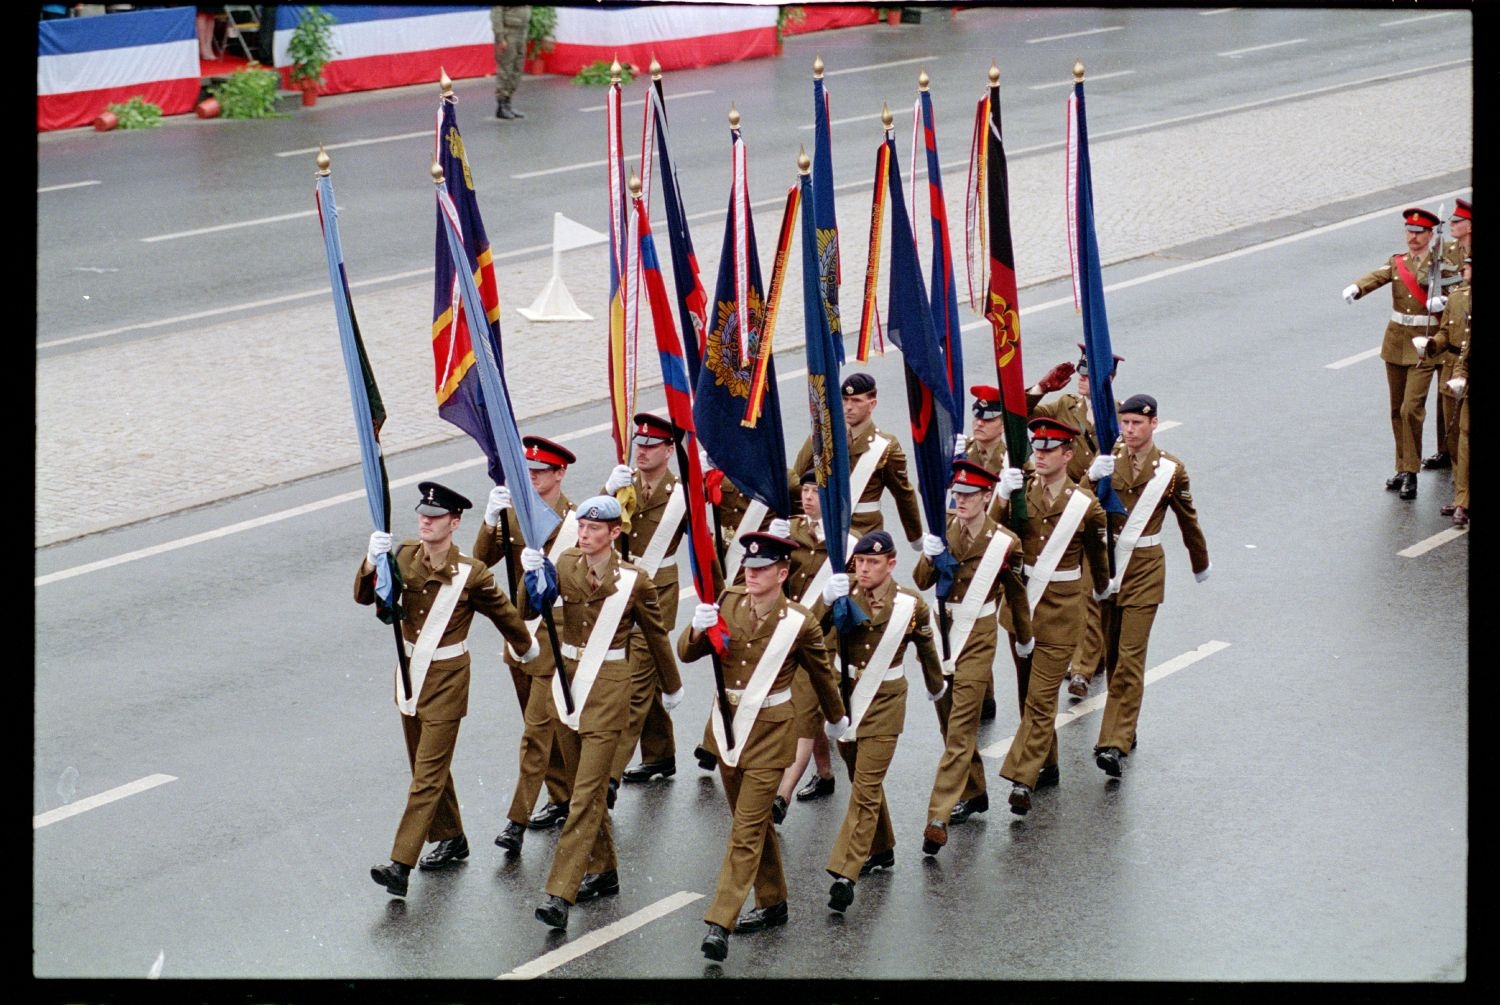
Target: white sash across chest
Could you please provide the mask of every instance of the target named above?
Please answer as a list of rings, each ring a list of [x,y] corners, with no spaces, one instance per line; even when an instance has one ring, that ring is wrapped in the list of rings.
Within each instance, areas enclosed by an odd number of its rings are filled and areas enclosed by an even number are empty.
[[[403,715],[410,717],[415,716],[428,669],[471,571],[471,567],[461,561],[451,582],[440,588],[425,620],[409,661],[409,673],[412,691],[411,699],[403,699],[399,662],[396,668],[394,682],[396,704]]]
[[[580,658],[570,688],[573,704],[573,713],[567,712],[563,694],[561,674],[554,674],[552,678],[552,695],[559,719],[569,728],[576,732],[590,691],[614,638],[626,605],[633,591],[638,575],[637,570],[621,568],[615,590],[606,598]]]
[[[667,549],[684,517],[686,508],[683,484],[679,481],[672,489],[661,519],[643,554],[632,561],[653,578],[666,555]]]
[[[733,727],[737,745],[732,748],[727,745],[720,704],[717,700],[713,702],[710,719],[711,726],[723,763],[735,768],[745,747],[761,707],[764,702],[804,624],[804,614],[788,608],[771,636],[734,712]]]
[[[1034,612],[1061,559],[1087,512],[1091,497],[1080,489],[1074,489],[1051,537],[1040,553],[1027,581],[1027,597],[1030,610]]]
[[[987,599],[995,579],[1002,567],[1007,553],[1016,540],[1009,535],[997,531],[992,535],[963,599],[953,613],[949,636],[951,658],[943,664],[943,675],[950,676]]]
[[[1177,469],[1176,463],[1165,457],[1160,457],[1156,472],[1148,483],[1129,514],[1120,533],[1115,540],[1115,561],[1116,575],[1110,584],[1117,590],[1122,582],[1132,553],[1148,521],[1154,513]]]
[[[758,500],[752,499],[746,509],[745,513],[734,531],[725,553],[726,565],[726,573],[725,584],[734,585],[744,555],[744,546],[739,543],[739,538],[744,534],[758,529],[769,511],[767,506]]]
[[[840,738],[841,743],[857,739],[857,730],[876,693],[881,685],[910,624],[915,607],[916,598],[898,591],[893,599],[891,614],[882,635],[851,693],[850,726]]]
[[[883,434],[876,434],[872,439],[867,450],[863,453],[850,474],[850,499],[852,504],[859,503],[869,482],[892,440]]]
[[[797,602],[805,607],[811,607],[818,599],[824,587],[832,574],[831,559],[825,557],[817,572],[809,581],[801,597]],[[850,534],[847,538],[846,556],[859,541],[854,535]]]

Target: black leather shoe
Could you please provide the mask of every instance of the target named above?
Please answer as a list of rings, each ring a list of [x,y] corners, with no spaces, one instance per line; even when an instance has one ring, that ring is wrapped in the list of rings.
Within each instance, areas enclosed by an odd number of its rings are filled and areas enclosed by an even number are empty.
[[[546,829],[556,826],[560,826],[567,820],[569,812],[569,803],[548,803],[541,809],[535,812],[529,819],[527,826],[533,829]]]
[[[753,908],[738,918],[735,931],[739,933],[760,931],[787,924],[788,912],[787,902],[783,901],[777,904]]]
[[[1012,814],[1025,815],[1031,809],[1032,803],[1031,797],[1032,791],[1029,787],[1021,784],[1015,784],[1009,796],[1009,803]]]
[[[700,768],[706,771],[712,771],[716,769],[718,764],[718,759],[715,755],[700,745],[695,747],[694,754]]]
[[[1403,476],[1403,482],[1399,494],[1400,499],[1405,500],[1410,500],[1416,498],[1417,494],[1417,477],[1415,473],[1405,473]]]
[[[940,849],[947,843],[947,826],[937,819],[929,823],[924,829],[922,850],[924,855],[932,856],[937,854]]]
[[[846,877],[839,877],[832,884],[829,891],[830,897],[828,904],[830,909],[842,913],[852,902],[854,898],[854,883]]]
[[[495,839],[495,844],[504,849],[511,855],[519,855],[524,841],[525,827],[512,821],[507,821],[506,825]]]
[[[727,957],[728,931],[722,926],[709,922],[707,932],[701,944],[701,949],[704,956],[711,960],[722,961]]]
[[[986,697],[982,702],[980,717],[980,722],[988,722],[995,719],[997,710],[996,702],[993,697]]]
[[[569,904],[559,896],[549,895],[546,901],[533,912],[536,919],[554,929],[565,930],[568,922]]]
[[[1059,786],[1060,772],[1058,764],[1041,768],[1035,786],[1035,790]]]
[[[579,903],[605,896],[613,896],[619,894],[619,883],[616,869],[607,872],[586,874],[582,879],[576,899]]]
[[[676,771],[675,759],[664,759],[655,762],[643,763],[624,772],[622,778],[624,782],[647,782],[658,776],[664,778],[674,775]]]
[[[987,793],[983,793],[968,800],[960,800],[950,813],[949,823],[960,823],[965,821],[973,814],[987,812],[989,806]]]
[[[1070,675],[1068,683],[1067,690],[1070,695],[1081,698],[1087,697],[1088,691],[1089,678],[1081,673],[1074,673]]]
[[[796,791],[796,799],[800,801],[808,801],[818,799],[832,794],[835,789],[835,780],[833,776],[824,778],[815,774],[802,788]]]
[[[1425,458],[1422,462],[1422,467],[1427,470],[1438,470],[1451,468],[1452,464],[1450,455],[1446,452],[1440,452]]]
[[[778,795],[773,799],[772,810],[773,824],[779,825],[784,821],[788,808],[788,804],[784,797]]]
[[[439,841],[431,852],[419,860],[419,867],[424,870],[435,870],[444,868],[469,856],[469,849],[465,836],[461,834],[455,837]]]
[[[859,870],[861,876],[867,875],[879,870],[888,870],[893,868],[895,863],[893,848],[870,856]]]
[[[1385,490],[1392,491],[1399,489],[1402,485],[1403,481],[1403,475],[1398,472],[1386,480],[1385,485]]]
[[[1122,770],[1121,752],[1118,748],[1106,747],[1096,753],[1095,758],[1097,766],[1111,777],[1117,778],[1121,776]]]
[[[608,782],[608,789],[606,799],[606,808],[612,810],[615,805],[619,788],[619,782],[612,778]]]
[[[378,885],[384,886],[391,895],[405,897],[408,890],[408,879],[411,867],[393,861],[387,865],[371,867],[370,873],[372,880]]]

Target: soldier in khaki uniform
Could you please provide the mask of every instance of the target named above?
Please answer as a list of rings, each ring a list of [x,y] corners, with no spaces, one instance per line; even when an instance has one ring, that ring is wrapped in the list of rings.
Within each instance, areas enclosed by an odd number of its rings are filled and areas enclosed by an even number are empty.
[[[682,692],[655,587],[641,568],[621,560],[613,544],[620,534],[620,507],[612,496],[594,496],[580,504],[578,511],[578,547],[566,550],[557,563],[558,586],[564,609],[558,632],[575,712],[568,714],[556,676],[549,694],[555,734],[571,776],[571,811],[560,835],[546,886],[547,900],[534,911],[537,919],[555,929],[565,929],[571,903],[619,893],[618,872],[607,801],[611,767],[630,714],[632,664],[626,644],[633,631],[639,631],[651,656],[670,672],[668,705],[674,708]],[[542,567],[543,553],[527,549],[522,561],[529,570]]]
[[[1109,584],[1105,514],[1097,500],[1069,477],[1074,441],[1082,434],[1078,428],[1056,419],[1041,417],[1028,423],[1036,475],[1025,489],[1021,470],[1007,467],[1000,480],[1001,520],[1009,524],[1015,491],[1024,491],[1026,519],[1019,521],[1035,647],[1028,659],[1017,652],[1017,693],[1023,696],[1021,720],[999,775],[1014,784],[1009,800],[1012,812],[1023,815],[1030,810],[1032,790],[1058,784],[1059,776],[1055,721],[1059,689],[1083,626],[1084,568],[1088,569],[1095,595],[1102,595]]]
[[[1469,522],[1469,410],[1467,388],[1471,338],[1470,309],[1471,255],[1464,258],[1464,285],[1458,288],[1445,306],[1443,333],[1451,343],[1456,338],[1461,345],[1453,370],[1453,375],[1446,383],[1446,390],[1454,396],[1457,408],[1454,424],[1458,434],[1454,449],[1453,473],[1455,492],[1453,504],[1442,507],[1443,514],[1451,516],[1456,526],[1466,526]]]
[[[837,745],[849,772],[851,791],[844,821],[829,855],[827,870],[834,878],[828,907],[842,913],[852,902],[857,878],[875,870],[893,868],[895,836],[882,786],[905,721],[907,684],[902,666],[908,643],[915,644],[929,701],[939,700],[947,687],[927,605],[916,591],[897,585],[892,575],[896,564],[895,545],[888,532],[874,531],[861,538],[852,551],[858,585],[851,593],[848,574],[832,574],[821,596],[827,606],[847,595],[870,619],[848,632],[849,672],[854,681],[850,702],[851,725]],[[840,639],[829,608],[822,618],[829,652],[839,652]]]
[[[634,486],[636,505],[628,535],[630,560],[647,571],[656,587],[658,604],[668,631],[676,628],[679,586],[676,552],[686,528],[685,487],[667,465],[679,433],[666,418],[644,412],[634,415],[635,471],[621,464],[612,471],[604,490],[610,495],[628,486]],[[658,667],[638,633],[630,641],[633,676],[629,725],[622,734],[611,777],[614,782],[643,782],[675,774],[675,737],[663,703],[667,678],[679,679],[677,667]],[[641,764],[626,770],[638,741],[641,749]]]
[[[412,772],[407,801],[392,848],[390,864],[371,868],[371,878],[395,896],[406,896],[409,875],[427,839],[438,844],[421,862],[424,868],[441,868],[469,856],[450,768],[460,722],[467,712],[470,672],[466,638],[475,613],[489,618],[513,648],[524,653],[524,660],[534,660],[540,651],[515,606],[510,603],[484,564],[462,554],[452,540],[463,511],[473,505],[462,495],[432,481],[419,484],[418,539],[403,541],[391,555],[402,579],[402,635],[410,660],[411,699],[405,697],[398,669],[395,691]],[[392,553],[390,533],[374,532],[354,584],[354,600],[364,606],[375,602],[376,561],[381,554]],[[427,622],[434,611],[447,613],[442,624]]]
[[[733,743],[730,747],[716,700],[703,742],[717,757],[733,821],[714,897],[704,918],[709,927],[701,947],[708,959],[723,960],[727,955],[729,931],[759,931],[787,923],[787,888],[771,814],[776,788],[794,753],[791,682],[799,667],[807,673],[818,696],[831,737],[837,738],[848,724],[819,625],[809,609],[790,602],[782,591],[793,542],[760,532],[744,537],[746,585],[728,588],[717,605],[698,604],[690,627],[678,639],[678,652],[685,664],[704,658],[713,650],[707,633],[717,625],[721,614],[730,635],[721,662],[725,687],[731,703]],[[742,916],[737,915],[753,885],[757,907]]]
[[[991,679],[997,640],[997,602],[1003,593],[1022,652],[1028,655],[1033,644],[1030,613],[1019,571],[1019,540],[986,514],[997,475],[967,460],[955,460],[950,488],[956,497],[956,508],[946,526],[947,548],[959,565],[947,603],[949,648],[953,656],[942,665],[950,687],[935,703],[945,744],[931,791],[922,851],[933,856],[947,843],[947,826],[989,809],[982,762],[977,740],[980,708],[986,682]],[[919,589],[934,587],[938,575],[932,560],[943,552],[943,541],[930,534],[923,537],[923,556],[913,574]]]
[[[1113,778],[1120,776],[1122,760],[1136,745],[1136,726],[1142,702],[1149,633],[1159,604],[1164,600],[1165,557],[1160,538],[1167,509],[1175,514],[1197,582],[1206,581],[1212,568],[1205,539],[1200,527],[1185,467],[1179,458],[1159,449],[1153,442],[1158,420],[1158,402],[1149,395],[1137,394],[1120,405],[1121,436],[1112,455],[1101,457],[1097,476],[1110,475],[1112,486],[1128,513],[1109,516],[1115,527],[1115,576],[1105,593],[1113,598],[1114,614],[1119,620],[1118,662],[1109,672],[1108,698],[1095,751],[1097,765]]]
[[[516,6],[497,6],[491,8],[491,20],[497,69],[496,79],[497,119],[524,119],[525,114],[511,107],[511,98],[522,76],[531,11],[531,5]]]
[[[1428,355],[1437,361],[1436,400],[1437,445],[1434,454],[1422,460],[1423,470],[1450,469],[1456,454],[1458,433],[1457,402],[1446,382],[1452,379],[1459,348],[1455,344],[1449,352],[1438,350]],[[1429,301],[1429,307],[1441,312],[1450,292],[1462,283],[1463,260],[1469,254],[1471,237],[1472,207],[1468,201],[1457,198],[1454,211],[1447,224],[1454,239],[1443,242],[1443,259],[1442,294]]]
[[[1425,398],[1437,363],[1420,356],[1412,339],[1429,337],[1441,319],[1428,309],[1431,255],[1429,249],[1438,217],[1425,209],[1411,208],[1403,211],[1407,254],[1393,256],[1386,264],[1357,280],[1343,291],[1345,301],[1351,303],[1385,284],[1391,285],[1392,308],[1380,354],[1386,365],[1391,421],[1395,441],[1396,473],[1386,481],[1386,490],[1399,490],[1401,500],[1416,498],[1423,422],[1425,418]]]
[[[546,695],[558,662],[540,617],[528,619],[527,626],[541,646],[541,656],[523,666],[508,649],[505,654],[524,719],[519,754],[519,773],[506,825],[494,842],[511,854],[520,854],[527,826],[548,827],[565,820],[569,801],[567,771],[559,746],[555,743]],[[531,484],[543,501],[564,519],[550,535],[543,549],[555,562],[563,550],[576,544],[577,532],[573,506],[562,490],[563,478],[576,457],[563,446],[538,435],[522,437]],[[517,521],[509,521],[511,555],[503,555],[504,536],[498,527],[503,513],[512,508],[509,487],[496,485],[491,492],[485,515],[473,547],[474,558],[492,567],[505,557],[519,570],[521,553],[526,546],[524,532]],[[533,816],[532,812],[544,780],[549,802]]]

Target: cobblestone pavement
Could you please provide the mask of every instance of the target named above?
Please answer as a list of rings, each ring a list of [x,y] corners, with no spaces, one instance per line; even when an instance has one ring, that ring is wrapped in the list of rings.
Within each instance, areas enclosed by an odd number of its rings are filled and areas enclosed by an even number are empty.
[[[357,463],[358,456],[331,304],[315,300],[269,313],[40,360],[36,372],[36,482],[58,498],[90,500],[90,507],[37,507],[33,533],[40,546]],[[1423,76],[1422,88],[1400,79],[1090,143],[1101,255],[1109,264],[1427,177],[1468,169],[1472,163],[1472,71],[1467,66]],[[551,274],[549,254],[498,266],[507,372],[518,420],[605,398],[604,322],[528,323],[514,309],[530,302]],[[435,413],[429,340],[433,288],[427,280],[355,291],[356,312],[389,415],[382,438],[387,455],[463,434]],[[1067,275],[1068,265],[1064,203],[1064,154],[1060,148],[1011,160],[1012,222],[1019,283],[1024,287]],[[870,190],[862,186],[838,198],[844,268],[840,294],[850,331],[857,326],[868,232]],[[578,304],[601,320],[604,316],[607,250],[602,245],[565,254],[562,273]],[[794,249],[775,338],[779,349],[802,345],[800,260]],[[1392,124],[1419,120],[1434,89],[1452,97],[1445,116],[1449,142],[1420,145]],[[751,199],[769,200],[794,178],[794,155],[751,147],[755,176],[764,180]],[[693,222],[705,287],[713,291],[723,223],[719,217]],[[944,174],[956,258],[962,270],[963,168]],[[763,268],[767,283],[781,209],[778,198],[755,216]],[[657,384],[648,313],[642,308],[641,398]],[[879,130],[871,128],[867,141],[841,140],[840,163],[873,161]],[[931,262],[925,200],[915,214],[924,263]],[[909,132],[897,120],[897,148],[903,171],[909,170]],[[345,249],[352,281],[361,280],[358,248]],[[967,150],[945,149],[945,162],[961,160]],[[959,294],[967,322],[966,284],[960,273]],[[310,220],[306,240],[320,239]],[[557,380],[564,366],[576,379]],[[1336,297],[1335,289],[1305,294]]]

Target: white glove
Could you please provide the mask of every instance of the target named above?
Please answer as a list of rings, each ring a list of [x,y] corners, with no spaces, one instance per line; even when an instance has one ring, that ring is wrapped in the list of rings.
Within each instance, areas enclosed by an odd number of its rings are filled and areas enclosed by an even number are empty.
[[[632,484],[633,477],[631,468],[627,465],[620,464],[613,468],[604,485],[606,493],[614,493]]]
[[[520,563],[523,569],[529,572],[539,570],[544,566],[545,556],[543,552],[537,549],[528,547],[521,550]]]
[[[956,458],[966,453],[966,437],[961,432],[955,435],[955,442],[952,455]]]
[[[1466,378],[1461,377],[1457,377],[1448,381],[1447,385],[1457,399],[1462,399],[1466,390]]]
[[[830,741],[838,741],[848,729],[850,724],[850,718],[846,715],[840,718],[837,722],[825,724],[825,733]]]
[[[518,658],[522,664],[529,663],[537,658],[540,653],[540,645],[539,638],[533,635],[530,647]]]
[[[948,691],[948,683],[945,679],[937,693],[933,694],[928,694],[928,701],[935,702],[941,699]]]
[[[850,581],[847,573],[837,573],[830,576],[822,591],[823,600],[830,605],[839,598],[848,596],[850,592]]]
[[[698,454],[700,462],[700,466],[706,471],[717,467],[712,461],[704,448],[700,444],[698,448]]]
[[[1091,590],[1091,596],[1097,602],[1101,602],[1118,593],[1119,585],[1112,580],[1102,593]]]
[[[511,508],[512,503],[510,489],[506,486],[498,485],[493,487],[489,495],[485,515],[485,522],[492,526],[498,525],[501,512]]]
[[[671,693],[663,693],[662,698],[662,703],[665,710],[670,712],[676,708],[681,702],[685,694],[685,687],[679,687],[678,691]]]
[[[1014,647],[1016,655],[1021,658],[1025,658],[1031,655],[1035,647],[1036,639],[1034,635],[1027,643],[1015,642]]]
[[[719,611],[717,605],[701,603],[695,606],[691,624],[693,629],[701,632],[705,632],[716,625],[719,619]]]
[[[1200,572],[1195,572],[1195,580],[1200,583],[1204,582],[1208,579],[1212,569],[1211,563]]]
[[[998,482],[998,489],[1001,499],[1008,501],[1012,494],[1024,486],[1024,474],[1021,469],[1012,467],[1005,467]]]
[[[1435,340],[1425,336],[1421,336],[1410,339],[1420,357],[1426,358],[1432,355],[1435,343]]]
[[[1342,291],[1342,297],[1346,303],[1351,304],[1357,299],[1359,292],[1357,284],[1351,284]]]
[[[942,675],[948,677],[953,677],[955,670],[955,660],[951,658],[940,663]]]
[[[375,531],[370,535],[367,553],[367,561],[373,568],[376,564],[378,556],[389,553],[392,547],[393,537],[389,532]]]
[[[790,538],[791,532],[789,521],[781,518],[773,518],[769,524],[768,531],[771,535],[786,538]]]
[[[1445,295],[1435,295],[1428,299],[1427,304],[1427,308],[1430,313],[1440,313],[1445,310],[1448,299]]]
[[[1097,482],[1106,477],[1112,476],[1114,469],[1115,459],[1113,454],[1103,453],[1096,456],[1087,470],[1087,477],[1092,481]]]
[[[920,541],[920,550],[926,557],[933,558],[939,556],[944,552],[945,548],[944,542],[938,536],[931,534],[924,534]]]

